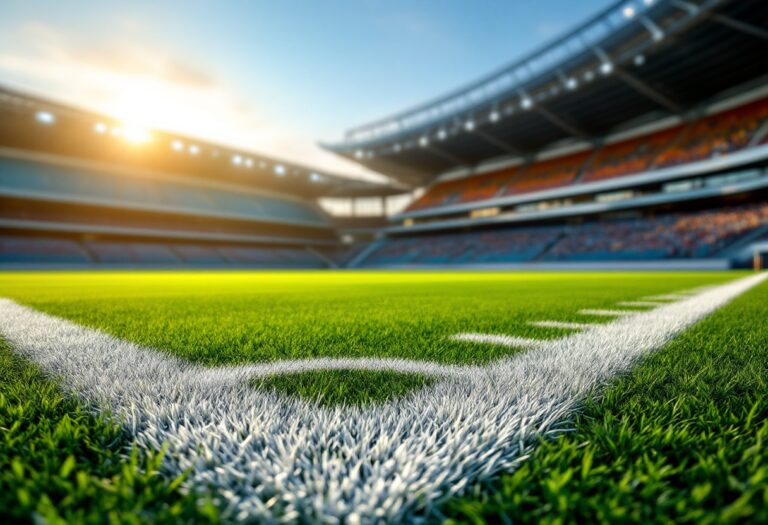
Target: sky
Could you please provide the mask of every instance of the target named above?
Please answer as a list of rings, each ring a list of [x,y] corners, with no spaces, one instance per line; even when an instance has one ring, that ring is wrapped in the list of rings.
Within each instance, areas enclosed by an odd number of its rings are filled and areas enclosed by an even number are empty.
[[[339,141],[346,129],[403,110],[466,84],[554,38],[608,5],[609,0],[121,0],[3,0],[3,15],[0,19],[0,83],[125,119],[135,124],[189,135],[355,177],[371,176],[361,167],[323,150],[317,143]]]

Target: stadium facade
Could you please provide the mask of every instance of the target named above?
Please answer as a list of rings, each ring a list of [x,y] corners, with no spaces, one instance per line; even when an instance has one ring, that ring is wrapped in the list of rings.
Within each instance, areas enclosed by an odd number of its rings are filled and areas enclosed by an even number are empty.
[[[152,140],[136,147],[146,136],[111,119],[9,90],[0,91],[0,257],[3,265],[85,266],[112,265],[291,267],[536,266],[664,266],[722,268],[750,263],[755,246],[765,246],[768,239],[768,25],[768,3],[759,1],[697,0],[644,0],[614,3],[572,31],[494,73],[438,99],[348,132],[343,141],[325,147],[393,179],[390,185],[354,181],[301,166],[171,134],[152,132]],[[391,215],[388,222],[330,217],[316,202],[322,198],[388,197],[422,188],[425,192],[404,211]],[[372,242],[342,243],[350,231],[363,240],[375,233]]]

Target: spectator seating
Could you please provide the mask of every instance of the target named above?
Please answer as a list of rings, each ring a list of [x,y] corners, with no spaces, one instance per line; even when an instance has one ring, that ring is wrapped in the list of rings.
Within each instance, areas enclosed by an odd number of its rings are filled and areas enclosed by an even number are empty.
[[[196,186],[180,182],[106,174],[95,171],[71,168],[5,158],[0,160],[0,192],[21,193],[49,198],[74,199],[110,205],[150,207],[196,213],[210,213],[222,215],[238,215],[256,220],[303,223],[326,225],[326,219],[316,210],[310,206],[297,201],[275,197]]]
[[[759,203],[705,211],[673,213],[639,218],[594,221],[575,226],[525,227],[493,231],[391,239],[365,260],[364,265],[456,264],[528,262],[534,260],[551,261],[600,261],[681,258],[700,258],[714,256],[744,235],[768,224],[768,203]]]
[[[0,236],[0,263],[7,264],[29,264],[33,265],[40,264],[86,264],[90,262],[88,254],[77,242],[64,239],[29,237]]]
[[[590,182],[639,173],[650,169],[656,156],[680,137],[684,130],[684,126],[680,125],[658,132],[608,145],[599,150],[584,171],[581,182]]]
[[[504,195],[515,195],[583,182],[593,182],[706,159],[736,151],[749,146],[758,131],[768,122],[768,97],[736,108],[704,117],[688,125],[680,125],[608,145],[599,149],[536,162],[529,165],[436,184],[409,207],[409,211],[458,203],[473,202]],[[758,140],[763,144],[768,144],[768,133]]]
[[[591,151],[587,151],[534,163],[522,169],[520,176],[509,180],[502,190],[503,195],[513,195],[554,188],[572,183],[576,178],[585,162],[591,155]]]
[[[683,139],[660,154],[655,163],[656,167],[673,166],[729,153],[747,147],[754,133],[768,117],[768,99],[764,99],[731,110],[708,116],[691,125],[685,133]]]

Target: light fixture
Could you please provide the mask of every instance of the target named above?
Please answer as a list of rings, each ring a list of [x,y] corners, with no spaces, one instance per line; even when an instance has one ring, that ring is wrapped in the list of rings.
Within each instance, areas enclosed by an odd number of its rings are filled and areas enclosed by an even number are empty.
[[[575,90],[578,86],[578,82],[575,77],[570,77],[566,80],[565,84],[567,89],[570,90]]]
[[[322,178],[318,173],[312,172],[310,175],[310,180],[313,182],[320,182],[321,178]]]
[[[246,158],[244,161],[245,166],[248,168],[252,168],[254,165],[254,163],[252,159],[250,158]]]
[[[234,155],[232,158],[232,162],[235,166],[239,166],[242,165],[243,161],[243,160],[242,156],[238,155]]]
[[[425,147],[429,145],[429,138],[426,136],[422,136],[419,140],[419,144],[421,147]]]
[[[604,75],[608,75],[612,73],[613,69],[613,64],[609,61],[605,61],[601,63],[600,68],[600,72]]]
[[[281,176],[281,177],[285,175],[286,171],[285,167],[281,164],[279,164],[275,166],[274,171],[277,176]]]
[[[632,6],[627,6],[623,8],[622,12],[625,18],[630,19],[634,17],[635,13],[635,8]]]
[[[361,150],[359,149],[355,151],[355,157],[358,159],[362,159],[364,155],[364,152]]]
[[[142,144],[151,140],[151,134],[146,128],[133,124],[125,124],[122,131],[122,135],[124,139],[135,144]]]
[[[112,128],[111,133],[113,136],[118,137],[122,135],[122,130],[121,128],[117,126]]]
[[[474,121],[470,119],[465,122],[464,127],[466,131],[471,132],[475,129],[475,125]]]
[[[402,147],[399,142],[394,145],[394,150],[397,154],[398,153],[401,151]]]
[[[499,121],[500,117],[500,113],[496,110],[494,110],[490,112],[489,116],[489,120],[494,123]]]
[[[198,155],[200,151],[200,150],[199,146],[192,144],[194,145],[190,145],[188,149],[190,154],[193,155]]]
[[[447,133],[444,129],[440,129],[437,134],[437,138],[442,141],[443,139],[444,141],[447,137]]]
[[[108,126],[104,123],[103,122],[99,122],[94,125],[94,132],[98,133],[99,134],[104,134],[108,131]]]
[[[594,78],[594,73],[591,71],[586,71],[584,74],[584,80],[587,82],[591,82]]]
[[[171,144],[172,150],[180,152],[184,150],[184,144],[182,141],[178,140],[173,140]]]
[[[533,101],[530,97],[526,96],[522,98],[521,102],[521,106],[523,109],[528,110],[532,108],[533,106]]]
[[[35,116],[37,121],[43,124],[50,125],[56,123],[56,118],[51,112],[45,111],[38,111]]]
[[[634,57],[634,63],[637,67],[642,66],[645,62],[645,57],[643,54],[639,54]]]

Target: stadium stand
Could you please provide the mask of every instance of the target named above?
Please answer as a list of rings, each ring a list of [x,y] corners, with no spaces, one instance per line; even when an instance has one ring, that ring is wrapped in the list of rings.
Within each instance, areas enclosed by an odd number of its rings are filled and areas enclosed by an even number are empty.
[[[247,218],[318,225],[327,223],[317,210],[299,202],[249,193],[246,189],[239,192],[223,190],[181,182],[173,182],[135,177],[119,176],[94,170],[80,169],[6,158],[0,160],[0,194],[12,192],[17,195],[45,197],[55,195],[58,200],[72,199],[115,206],[126,206],[181,211],[196,214],[204,213],[225,216],[240,215]]]
[[[85,250],[76,242],[70,240],[50,238],[32,238],[17,236],[10,236],[2,235],[0,239],[0,263],[21,264],[60,264],[64,265],[73,264],[77,265],[90,263],[91,259]]]
[[[667,214],[637,218],[596,220],[577,225],[538,227],[527,227],[471,233],[459,233],[391,239],[364,261],[366,266],[422,264],[467,264],[545,261],[581,261],[654,260],[674,258],[702,258],[714,255],[749,232],[768,225],[768,203],[763,202],[711,210]]]
[[[485,200],[493,197],[517,195],[579,183],[592,182],[688,163],[734,152],[750,146],[756,132],[768,123],[768,97],[735,108],[701,118],[690,124],[673,126],[667,129],[624,140],[598,149],[535,162],[518,169],[505,169],[483,175],[441,182],[433,186],[418,200],[409,207],[408,212],[459,203]]]
[[[658,132],[608,145],[599,150],[592,161],[585,167],[581,182],[590,182],[639,173],[650,169],[659,153],[680,137],[685,127],[680,125]]]

